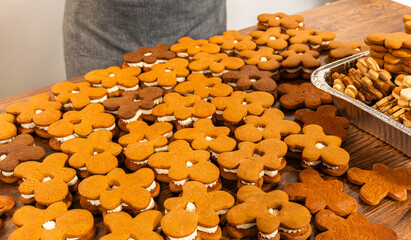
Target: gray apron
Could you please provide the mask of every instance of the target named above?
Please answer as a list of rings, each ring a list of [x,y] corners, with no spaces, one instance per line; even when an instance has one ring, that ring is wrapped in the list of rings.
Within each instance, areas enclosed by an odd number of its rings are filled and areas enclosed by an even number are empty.
[[[212,36],[222,34],[226,28],[226,0],[221,0],[66,0],[63,27],[64,51],[67,79],[83,75],[92,70],[121,64],[123,54],[136,50],[141,46],[153,47],[159,43],[173,44],[180,38],[186,36],[196,39],[207,39]]]

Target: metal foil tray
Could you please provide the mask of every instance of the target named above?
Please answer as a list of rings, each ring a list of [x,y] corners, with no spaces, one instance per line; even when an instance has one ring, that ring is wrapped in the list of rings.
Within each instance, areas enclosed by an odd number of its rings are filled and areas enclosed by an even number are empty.
[[[347,74],[349,69],[355,66],[356,60],[361,57],[370,55],[368,51],[367,51],[322,66],[314,71],[311,77],[311,82],[318,88],[332,95],[334,103],[341,115],[347,118],[352,124],[384,141],[394,147],[411,157],[411,129],[400,123],[392,119],[386,115],[358,100],[351,98],[344,94],[332,88],[332,73],[337,72]]]

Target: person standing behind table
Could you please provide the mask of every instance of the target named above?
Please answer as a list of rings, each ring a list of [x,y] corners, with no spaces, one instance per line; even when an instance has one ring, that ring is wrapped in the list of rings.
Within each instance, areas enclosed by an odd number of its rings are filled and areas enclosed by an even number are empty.
[[[226,0],[221,0],[66,0],[65,7],[63,25],[64,52],[66,71],[66,75],[68,79],[83,75],[92,70],[122,64],[122,57],[125,53],[134,51],[141,46],[152,47],[160,43],[174,44],[180,38],[186,36],[196,39],[207,39],[212,36],[222,34],[226,29]]]

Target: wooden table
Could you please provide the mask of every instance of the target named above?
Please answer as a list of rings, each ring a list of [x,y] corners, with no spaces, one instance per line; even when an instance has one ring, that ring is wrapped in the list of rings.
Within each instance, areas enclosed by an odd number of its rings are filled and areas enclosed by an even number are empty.
[[[386,0],[379,1],[363,0],[342,0],[324,6],[299,13],[306,19],[304,21],[307,27],[324,30],[330,30],[336,32],[337,36],[336,40],[345,41],[361,41],[371,32],[396,32],[404,30],[402,15],[411,13],[411,8]],[[381,162],[391,167],[404,167],[411,168],[410,158],[378,139],[350,124],[348,128],[348,137],[343,146],[351,155],[350,167],[359,167],[365,169],[370,169],[374,163]],[[366,215],[371,222],[385,225],[393,229],[398,235],[400,239],[411,239],[411,230],[409,226],[411,222],[411,196],[405,202],[399,202],[386,198],[377,206],[366,205],[358,196],[359,187],[348,182],[345,175],[337,178],[344,182],[344,191],[354,197],[358,203],[358,211]],[[0,194],[7,194],[13,196],[16,201],[16,207],[10,212],[1,217],[4,225],[0,232],[0,239],[5,239],[15,228],[11,219],[14,212],[24,204],[20,203],[17,183],[11,185],[0,183]],[[277,189],[282,189],[285,183],[297,181],[297,175],[301,168],[298,161],[289,159],[287,166],[281,172],[281,181],[278,186],[264,185],[263,189],[267,191]],[[29,97],[39,93],[50,92],[50,87],[46,87],[0,100],[0,112],[4,112],[6,107],[12,103],[26,101]],[[165,184],[161,184],[162,190],[161,194],[156,200],[160,210],[164,210],[162,204],[165,199],[172,195]],[[223,181],[224,189],[234,195],[237,191],[235,182],[229,181]],[[103,236],[104,232],[101,217],[95,217],[98,230],[97,238]],[[36,144],[45,147],[47,154],[54,152],[48,147],[47,140],[36,138]],[[256,29],[256,27],[251,27],[240,31],[244,34]],[[314,239],[318,231],[313,225],[313,233],[310,239]],[[293,118],[293,112],[287,112],[288,119]],[[78,82],[83,79],[80,77],[69,81]],[[72,207],[79,208],[79,203],[75,202]],[[327,180],[335,177],[325,176]],[[324,64],[328,59],[322,58]],[[229,239],[227,236],[222,239]]]

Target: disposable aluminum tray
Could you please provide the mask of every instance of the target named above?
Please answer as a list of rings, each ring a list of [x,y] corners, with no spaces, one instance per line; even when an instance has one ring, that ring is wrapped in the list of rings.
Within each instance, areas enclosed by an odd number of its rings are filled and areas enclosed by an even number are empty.
[[[332,88],[332,79],[331,75],[335,72],[347,74],[350,68],[355,67],[356,59],[364,56],[368,56],[370,52],[366,51],[328,64],[321,67],[314,71],[311,77],[311,82],[318,88],[331,94],[335,105],[339,111],[341,115],[347,118],[354,125],[384,141],[394,147],[411,157],[411,129],[385,115],[362,102],[349,97],[342,93]]]

